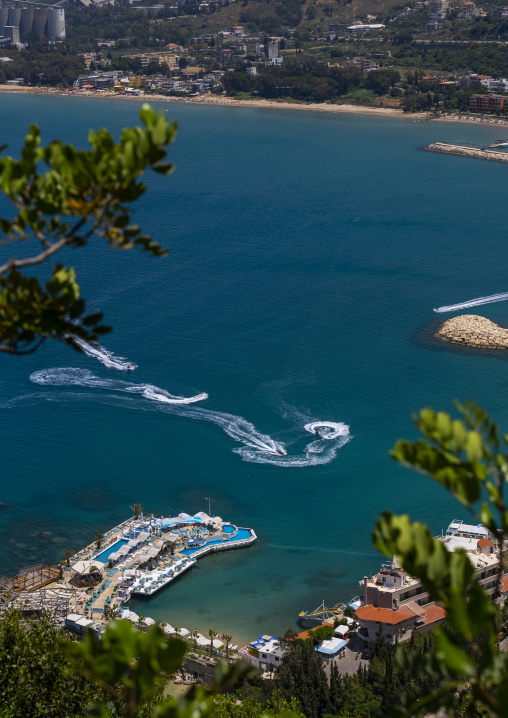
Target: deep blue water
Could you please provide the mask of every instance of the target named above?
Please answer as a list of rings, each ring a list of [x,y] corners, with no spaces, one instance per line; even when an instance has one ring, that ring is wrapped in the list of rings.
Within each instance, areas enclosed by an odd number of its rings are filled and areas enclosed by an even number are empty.
[[[398,438],[416,436],[410,413],[426,405],[452,410],[452,400],[474,397],[508,428],[506,359],[436,346],[428,341],[437,306],[508,290],[505,204],[507,166],[418,151],[432,140],[484,143],[504,134],[492,127],[398,119],[163,103],[159,106],[179,122],[179,137],[169,153],[177,168],[171,178],[147,177],[148,193],[138,205],[137,221],[172,252],[166,260],[107,250],[100,242],[62,258],[75,266],[90,309],[103,311],[116,330],[103,341],[106,348],[140,366],[134,373],[119,372],[55,342],[21,359],[0,355],[1,461],[0,573],[9,574],[25,563],[60,560],[66,547],[77,549],[127,516],[132,502],[164,515],[209,509],[235,524],[254,528],[260,539],[253,547],[208,557],[168,589],[150,599],[131,601],[133,610],[192,630],[213,628],[242,638],[294,628],[299,611],[358,595],[358,581],[381,562],[369,540],[375,517],[384,509],[409,512],[438,531],[465,512],[428,480],[396,466],[386,453]],[[13,96],[1,94],[0,139],[16,151],[28,123],[38,121],[45,141],[58,137],[83,145],[89,128],[106,126],[114,132],[137,121],[137,102]],[[343,422],[351,428],[349,443],[312,437],[302,426],[316,420]],[[206,390],[210,399],[179,409],[156,397],[135,393],[143,383],[186,398]],[[479,313],[495,321],[508,322],[507,302],[479,307]],[[263,438],[233,417],[244,417]],[[52,383],[31,382],[33,372]],[[316,439],[318,453],[304,451]],[[272,448],[283,443],[287,458]],[[46,371],[71,367],[78,372]],[[304,466],[282,465],[297,459]]]

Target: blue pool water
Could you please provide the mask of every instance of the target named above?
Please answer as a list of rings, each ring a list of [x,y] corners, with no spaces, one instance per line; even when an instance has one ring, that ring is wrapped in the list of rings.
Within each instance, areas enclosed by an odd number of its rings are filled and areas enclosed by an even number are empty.
[[[233,533],[235,531],[235,527],[231,525],[224,524],[222,527],[223,532],[227,534]]]
[[[382,561],[372,546],[371,533],[377,515],[387,509],[429,522],[435,534],[465,513],[433,482],[396,465],[387,454],[398,438],[416,438],[410,413],[426,405],[454,412],[452,400],[474,397],[508,430],[507,358],[437,345],[427,341],[437,317],[432,308],[508,290],[505,195],[508,168],[502,164],[418,151],[433,140],[488,145],[500,135],[495,126],[302,112],[159,103],[179,124],[179,135],[168,156],[177,168],[170,177],[147,176],[147,193],[138,204],[134,221],[171,251],[166,259],[109,250],[101,239],[93,239],[87,248],[67,251],[56,260],[75,267],[88,312],[102,311],[115,330],[102,341],[106,348],[140,367],[126,374],[55,341],[22,358],[0,354],[0,395],[2,478],[0,518],[1,574],[10,575],[23,564],[63,560],[63,548],[77,550],[129,516],[134,501],[162,516],[209,511],[253,528],[259,539],[249,550],[216,552],[147,603],[130,602],[133,611],[205,633],[211,628],[251,640],[261,632],[276,636],[297,625],[299,611],[348,600],[360,592],[358,582]],[[56,137],[84,146],[89,129],[107,126],[113,132],[138,121],[138,102],[1,94],[0,143],[16,154],[30,121],[41,124],[43,143]],[[317,420],[343,422],[351,428],[348,443],[322,442],[303,427]],[[477,313],[508,326],[508,302],[480,306]],[[177,409],[168,402],[168,394],[191,397],[205,390],[210,399]],[[284,443],[288,456],[279,455],[270,440]],[[0,258],[11,256],[12,245],[0,246]],[[0,216],[10,216],[10,206],[0,201]]]
[[[106,549],[100,554],[94,558],[98,561],[103,563],[107,563],[110,555],[120,549],[124,545],[128,544],[128,540],[124,539],[120,539]]]
[[[232,541],[249,538],[251,537],[251,533],[248,529],[240,528],[237,534]],[[200,547],[182,550],[180,553],[190,556],[194,554],[202,548],[202,546]],[[216,545],[222,543],[228,543],[228,541],[223,539],[218,539],[213,541],[207,542],[206,546],[211,546]],[[224,533],[232,533],[232,531],[224,531]],[[232,527],[234,531],[234,527]]]

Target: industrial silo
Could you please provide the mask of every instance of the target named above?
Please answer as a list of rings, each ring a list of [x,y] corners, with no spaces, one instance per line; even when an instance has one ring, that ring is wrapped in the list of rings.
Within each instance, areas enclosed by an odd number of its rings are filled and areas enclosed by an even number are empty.
[[[20,23],[21,15],[21,8],[16,8],[10,7],[12,8],[8,8],[8,25],[14,27],[19,27]]]
[[[21,34],[26,34],[31,33],[34,25],[34,8],[22,8],[21,11],[20,30]]]
[[[44,36],[46,27],[48,12],[47,8],[37,7],[34,12],[34,23],[33,28],[34,32],[38,33],[39,37]]]
[[[60,39],[65,38],[65,13],[63,8],[50,7],[48,10],[48,38]]]

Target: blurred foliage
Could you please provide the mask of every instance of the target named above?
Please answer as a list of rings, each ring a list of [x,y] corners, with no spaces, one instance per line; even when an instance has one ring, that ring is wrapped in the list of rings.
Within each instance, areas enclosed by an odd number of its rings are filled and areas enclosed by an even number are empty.
[[[414,423],[424,438],[416,441],[398,441],[391,455],[399,463],[431,478],[453,495],[472,515],[474,521],[487,527],[498,540],[499,563],[493,595],[489,597],[480,584],[466,551],[460,548],[450,552],[423,523],[412,521],[407,515],[395,516],[388,512],[383,513],[378,521],[373,535],[374,545],[387,556],[395,555],[403,568],[412,576],[418,578],[432,599],[441,603],[448,613],[446,623],[434,631],[432,649],[419,662],[420,670],[438,681],[438,687],[412,703],[408,695],[399,713],[406,715],[443,710],[450,716],[461,711],[457,696],[467,694],[468,713],[485,711],[490,715],[502,717],[508,714],[506,695],[508,688],[508,655],[497,651],[498,636],[495,601],[501,598],[508,522],[508,512],[504,497],[505,486],[508,478],[508,437],[500,435],[499,429],[486,412],[471,401],[464,405],[456,404],[461,418],[455,420],[447,413],[425,409],[414,417]],[[404,665],[416,667],[414,655],[399,652],[398,658]]]
[[[31,125],[18,161],[10,156],[0,157],[0,189],[14,206],[14,216],[9,219],[0,218],[0,246],[23,243],[25,253],[36,252],[20,259],[12,257],[0,267],[0,351],[18,354],[34,351],[49,336],[73,345],[73,335],[92,342],[110,329],[102,323],[101,313],[87,315],[73,269],[57,264],[53,269],[51,278],[42,285],[37,277],[23,275],[21,270],[46,262],[65,247],[78,248],[101,237],[114,249],[126,250],[135,247],[155,256],[165,256],[166,252],[136,225],[131,223],[131,204],[144,194],[146,186],[139,178],[148,169],[165,176],[173,171],[173,166],[166,161],[167,147],[176,137],[176,125],[168,123],[162,112],[157,113],[148,105],[142,105],[140,116],[143,126],[123,130],[117,143],[105,128],[89,134],[90,149],[80,150],[56,140],[45,147],[41,146],[39,127]]]

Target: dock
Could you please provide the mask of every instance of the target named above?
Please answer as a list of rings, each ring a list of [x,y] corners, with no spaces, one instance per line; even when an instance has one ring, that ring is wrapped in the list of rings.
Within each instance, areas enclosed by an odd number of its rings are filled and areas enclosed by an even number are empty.
[[[456,155],[504,163],[508,163],[508,153],[464,145],[456,145],[444,142],[434,142],[423,149],[433,152]]]
[[[201,512],[192,516],[183,512],[171,518],[140,513],[98,536],[95,541],[57,566],[36,565],[19,570],[13,579],[0,576],[0,612],[7,607],[16,607],[30,615],[34,613],[50,612],[57,621],[65,621],[66,627],[79,632],[89,627],[100,634],[108,620],[119,614],[137,622],[140,618],[124,606],[133,595],[150,597],[173,582],[196,565],[197,561],[208,554],[250,546],[258,539],[254,530],[237,526],[217,516],[213,517]],[[155,622],[147,617],[143,625],[150,625]]]

